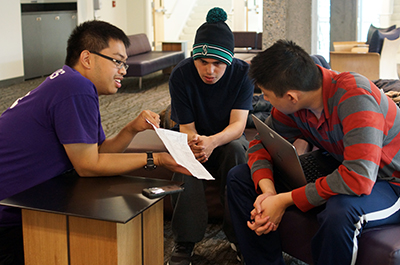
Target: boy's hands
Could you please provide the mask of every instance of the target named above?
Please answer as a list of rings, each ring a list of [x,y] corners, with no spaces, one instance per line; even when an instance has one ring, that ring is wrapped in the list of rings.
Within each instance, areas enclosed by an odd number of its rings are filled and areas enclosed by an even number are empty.
[[[208,161],[208,159],[211,155],[216,146],[215,147],[211,137],[203,136],[196,134],[188,141],[188,145],[189,145],[196,158],[200,163],[204,163]]]
[[[268,193],[262,194],[258,196],[254,204],[254,208],[251,212],[251,221],[248,222],[248,227],[254,231],[258,235],[267,234],[272,231],[276,231],[279,225],[283,215],[287,207],[293,204],[293,201],[291,197],[291,191],[286,193],[274,194]]]

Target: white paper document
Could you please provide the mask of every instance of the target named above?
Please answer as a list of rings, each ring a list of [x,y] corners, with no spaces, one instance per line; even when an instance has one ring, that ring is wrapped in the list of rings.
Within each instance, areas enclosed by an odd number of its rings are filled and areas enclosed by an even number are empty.
[[[182,133],[166,129],[158,128],[152,124],[155,131],[164,144],[168,151],[178,164],[184,167],[195,177],[199,179],[214,180],[214,179],[211,175],[204,167],[195,157],[187,142],[187,134]]]

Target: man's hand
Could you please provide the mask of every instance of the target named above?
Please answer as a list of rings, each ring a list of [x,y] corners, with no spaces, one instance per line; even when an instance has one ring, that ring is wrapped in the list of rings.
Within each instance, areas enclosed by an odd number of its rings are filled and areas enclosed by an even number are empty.
[[[165,168],[170,170],[173,172],[181,173],[187,175],[192,175],[186,168],[176,163],[176,162],[170,154],[166,153],[153,153],[153,156],[155,165],[165,167]]]
[[[157,114],[149,110],[143,110],[136,118],[129,123],[128,123],[126,127],[132,132],[135,133],[143,131],[147,129],[153,129],[153,128],[149,122],[156,126],[158,128],[159,128],[160,120],[160,116]]]
[[[276,231],[279,225],[283,215],[287,207],[293,204],[293,201],[291,197],[291,192],[286,192],[288,193],[283,193],[274,195],[269,193],[258,196],[254,204],[254,208],[251,212],[251,219],[253,220],[248,222],[248,227],[254,231],[255,231],[257,235],[267,234],[272,231]]]

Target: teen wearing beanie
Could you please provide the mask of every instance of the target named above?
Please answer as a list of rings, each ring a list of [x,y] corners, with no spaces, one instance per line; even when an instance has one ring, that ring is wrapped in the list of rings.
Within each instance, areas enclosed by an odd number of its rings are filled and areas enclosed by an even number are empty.
[[[214,177],[221,180],[220,193],[221,201],[224,205],[226,177],[229,170],[236,165],[246,163],[245,153],[248,147],[248,142],[244,135],[244,131],[249,110],[252,110],[252,99],[254,88],[248,77],[249,64],[233,57],[234,41],[233,33],[225,22],[227,18],[226,12],[220,8],[213,8],[208,12],[206,22],[199,27],[196,33],[193,49],[193,56],[184,60],[176,66],[171,74],[169,82],[171,98],[171,119],[177,123],[176,129],[183,133],[188,134],[188,142],[196,158],[208,169],[217,169],[218,174]],[[208,215],[205,194],[205,181],[182,174],[174,174],[173,180],[184,181],[185,192],[173,197],[174,212],[172,219],[172,228],[175,244],[169,265],[183,264],[191,264],[191,259],[195,243],[200,241],[204,236],[208,220]],[[230,242],[235,242],[232,228],[225,221],[224,230]]]

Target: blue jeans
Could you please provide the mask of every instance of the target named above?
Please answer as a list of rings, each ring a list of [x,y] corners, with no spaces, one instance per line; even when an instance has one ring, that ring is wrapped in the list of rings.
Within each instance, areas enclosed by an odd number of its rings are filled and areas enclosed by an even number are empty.
[[[354,264],[357,256],[357,239],[363,229],[388,224],[395,224],[400,223],[400,187],[384,181],[377,181],[370,195],[357,196],[337,195],[330,198],[325,207],[317,216],[320,226],[312,241],[312,249],[314,264]],[[253,208],[253,204],[257,196],[248,165],[244,164],[234,167],[228,174],[227,182],[228,204],[232,221],[240,248],[247,264],[284,264],[281,254],[280,240],[278,231],[270,233],[266,235],[258,236],[247,227],[247,222],[250,218],[250,212]]]

